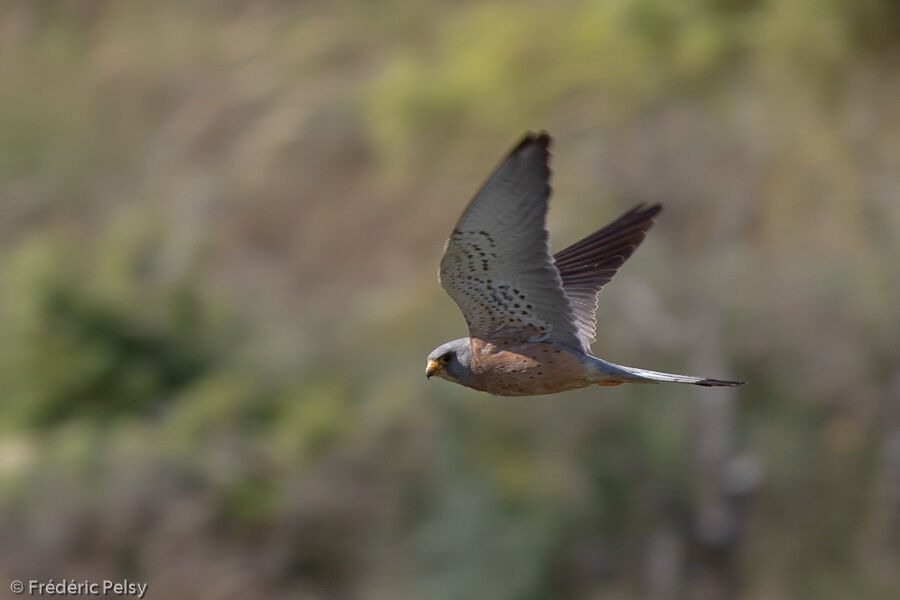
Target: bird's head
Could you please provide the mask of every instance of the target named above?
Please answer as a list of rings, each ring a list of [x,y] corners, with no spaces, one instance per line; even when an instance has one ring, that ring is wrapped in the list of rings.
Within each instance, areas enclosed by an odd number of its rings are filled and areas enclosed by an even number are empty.
[[[425,375],[428,379],[434,376],[463,385],[469,385],[471,376],[470,364],[471,356],[471,351],[468,338],[460,338],[443,344],[432,351],[428,356]]]

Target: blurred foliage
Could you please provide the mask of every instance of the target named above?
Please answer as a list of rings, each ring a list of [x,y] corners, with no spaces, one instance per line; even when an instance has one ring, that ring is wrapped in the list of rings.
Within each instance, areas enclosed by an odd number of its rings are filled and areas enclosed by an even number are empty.
[[[210,308],[203,305],[188,281],[161,282],[155,255],[159,242],[129,228],[124,234],[114,225],[109,232],[76,251],[73,240],[56,241],[52,236],[38,234],[10,252],[2,272],[6,286],[0,327],[4,333],[2,372],[7,400],[3,416],[14,426],[47,425],[77,416],[104,418],[118,414],[145,413],[153,404],[169,400],[171,394],[202,375],[216,359],[215,337],[223,337]]]
[[[691,454],[709,392],[657,386],[583,390],[552,398],[493,398],[421,377],[428,349],[463,333],[464,323],[433,277],[447,230],[491,166],[525,129],[548,129],[557,137],[551,239],[559,249],[639,200],[668,205],[649,239],[601,297],[597,354],[627,364],[747,379],[751,384],[721,402],[734,407],[727,472],[744,511],[736,576],[750,598],[895,598],[900,592],[900,458],[900,364],[900,10],[894,0],[571,0],[563,2],[117,2],[7,2],[0,7],[0,578],[129,578],[146,582],[158,598],[607,598],[702,596],[689,582],[702,553],[690,541],[697,517],[699,468]]]

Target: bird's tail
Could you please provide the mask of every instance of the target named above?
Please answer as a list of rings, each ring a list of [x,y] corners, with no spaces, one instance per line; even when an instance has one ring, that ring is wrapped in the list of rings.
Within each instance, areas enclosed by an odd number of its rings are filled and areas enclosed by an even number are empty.
[[[626,382],[640,382],[649,383],[666,382],[690,384],[709,387],[718,386],[731,387],[745,385],[743,381],[735,381],[668,373],[618,365],[592,357],[595,376],[595,383],[602,384],[610,384]]]

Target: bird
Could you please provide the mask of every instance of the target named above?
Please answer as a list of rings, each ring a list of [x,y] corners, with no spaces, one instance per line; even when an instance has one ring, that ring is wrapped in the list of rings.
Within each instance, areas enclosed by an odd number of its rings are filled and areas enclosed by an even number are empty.
[[[596,336],[597,294],[641,243],[663,206],[640,203],[607,225],[551,257],[545,220],[551,193],[549,164],[551,137],[547,132],[527,132],[493,171],[470,202],[447,240],[439,271],[439,282],[461,310],[467,324],[468,336],[443,343],[427,355],[426,378],[436,377],[499,397],[551,394],[595,385],[610,386],[633,382],[650,383],[670,382],[703,386],[740,386],[745,382],[667,373],[620,365],[593,356],[589,349]]]

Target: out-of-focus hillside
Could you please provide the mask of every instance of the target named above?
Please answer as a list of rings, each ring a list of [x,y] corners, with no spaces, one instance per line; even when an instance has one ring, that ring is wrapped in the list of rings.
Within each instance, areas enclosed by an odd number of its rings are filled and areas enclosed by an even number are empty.
[[[127,578],[148,583],[153,598],[897,598],[900,590],[900,13],[894,0],[569,0],[561,2],[84,2],[9,2],[0,6],[0,580]],[[749,381],[737,391],[637,385],[531,398],[496,398],[423,378],[424,357],[437,344],[464,334],[464,321],[435,278],[444,240],[462,208],[505,151],[529,128],[554,134],[554,189],[549,222],[554,250],[576,241],[640,201],[667,205],[646,242],[600,296],[597,355],[625,364]]]

